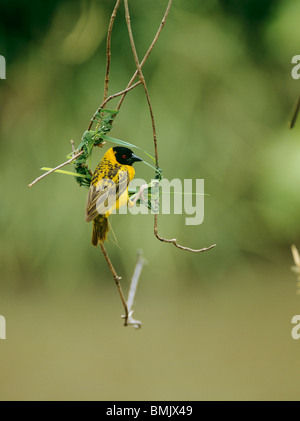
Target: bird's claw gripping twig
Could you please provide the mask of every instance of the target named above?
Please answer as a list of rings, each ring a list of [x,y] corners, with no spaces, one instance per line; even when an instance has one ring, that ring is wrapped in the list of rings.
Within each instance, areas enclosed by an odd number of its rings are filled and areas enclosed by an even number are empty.
[[[134,199],[129,201],[129,205],[130,207],[134,206],[139,199],[143,199],[141,200],[144,201],[146,200],[143,194],[144,190],[148,189],[148,185],[146,184],[145,184],[141,186],[138,192],[135,196]]]

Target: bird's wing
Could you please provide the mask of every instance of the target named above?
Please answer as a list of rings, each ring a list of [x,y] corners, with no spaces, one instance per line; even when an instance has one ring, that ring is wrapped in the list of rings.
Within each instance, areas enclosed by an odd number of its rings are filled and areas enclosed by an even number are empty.
[[[91,184],[89,189],[87,202],[85,214],[87,223],[91,221],[100,214],[104,215],[113,207],[120,197],[126,190],[128,186],[130,180],[129,175],[127,170],[121,170],[118,168],[114,168],[116,169],[111,169],[107,175],[107,178],[102,178],[95,184]]]

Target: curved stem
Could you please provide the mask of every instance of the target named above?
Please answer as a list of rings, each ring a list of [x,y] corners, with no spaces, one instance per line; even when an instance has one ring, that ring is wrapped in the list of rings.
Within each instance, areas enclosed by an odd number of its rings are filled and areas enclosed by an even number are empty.
[[[125,14],[128,31],[129,36],[132,50],[139,77],[144,87],[145,93],[147,100],[151,119],[153,136],[155,153],[156,168],[159,169],[158,160],[157,137],[153,111],[146,83],[139,60],[135,45],[135,44],[132,32],[130,17],[128,2],[128,0],[124,0],[125,10]]]
[[[110,72],[111,54],[111,37],[113,25],[116,17],[117,12],[119,8],[121,1],[122,0],[117,0],[113,11],[111,16],[107,34],[106,55],[107,59],[106,64],[106,72],[105,76],[104,87],[103,102],[106,100],[108,92],[109,76]]]
[[[196,253],[207,251],[215,247],[217,245],[215,244],[211,245],[211,246],[199,249],[194,249],[184,246],[182,246],[178,244],[176,239],[167,239],[162,237],[158,234],[157,221],[157,214],[154,215],[155,220],[154,229],[154,234],[158,240],[163,241],[161,242],[171,243],[178,248],[182,250],[183,250]]]

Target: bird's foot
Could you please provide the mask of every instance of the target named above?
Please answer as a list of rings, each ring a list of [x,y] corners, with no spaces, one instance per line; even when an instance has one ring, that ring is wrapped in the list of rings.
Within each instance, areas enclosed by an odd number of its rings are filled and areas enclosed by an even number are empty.
[[[146,200],[143,194],[144,190],[145,190],[149,187],[147,186],[149,185],[145,184],[141,186],[138,193],[136,195],[134,199],[129,201],[130,205],[130,206],[134,206],[136,204],[137,200],[141,199],[140,198],[144,201]]]

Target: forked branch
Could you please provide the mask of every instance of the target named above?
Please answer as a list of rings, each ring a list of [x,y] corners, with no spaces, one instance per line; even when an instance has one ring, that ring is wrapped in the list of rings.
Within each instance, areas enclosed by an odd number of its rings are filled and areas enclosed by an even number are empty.
[[[127,93],[142,83],[144,90],[148,105],[152,127],[155,156],[156,169],[159,170],[158,159],[158,152],[156,128],[153,111],[147,86],[142,70],[142,68],[156,43],[166,22],[173,0],[169,0],[162,20],[156,33],[148,49],[141,62],[139,60],[132,32],[128,0],[124,0],[126,22],[132,51],[136,66],[136,69],[126,88],[120,92],[108,96],[108,88],[110,75],[111,55],[111,41],[112,31],[116,16],[122,0],[117,0],[114,7],[110,20],[107,33],[106,50],[106,70],[104,84],[103,98],[102,103],[90,121],[88,130],[90,130],[99,113],[107,104],[111,100],[118,97],[121,97],[115,110],[119,111]],[[141,323],[132,317],[133,312],[132,307],[135,294],[140,274],[145,261],[139,254],[132,280],[127,303],[120,284],[121,277],[119,277],[115,269],[103,244],[104,243],[100,243],[100,247],[117,287],[124,309],[124,326],[131,325],[136,327],[140,327]],[[176,247],[182,250],[193,252],[201,252],[209,250],[215,246],[215,244],[209,247],[200,249],[192,249],[178,244],[176,239],[165,239],[158,234],[157,221],[158,217],[156,213],[154,216],[154,234],[158,240],[168,243],[172,243]],[[85,152],[83,151],[75,151],[74,145],[72,144],[73,153],[71,158],[67,161],[54,168],[36,179],[28,186],[30,187],[51,173],[74,161]],[[139,81],[133,83],[138,75]]]
[[[106,105],[109,101],[117,97],[125,94],[136,87],[141,84],[141,81],[139,81],[135,83],[135,84],[128,87],[124,90],[115,94],[110,95],[107,99],[105,99],[94,114],[90,122],[87,130],[90,130],[98,114]]]
[[[140,328],[142,324],[139,320],[135,320],[132,316],[133,312],[133,307],[134,299],[139,279],[145,260],[143,257],[141,252],[139,250],[136,264],[133,275],[129,291],[127,303],[120,283],[121,277],[117,273],[111,261],[104,245],[100,241],[100,247],[103,254],[116,284],[119,293],[124,309],[125,315],[121,316],[124,320],[124,326],[132,325],[136,328]]]

